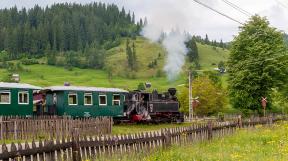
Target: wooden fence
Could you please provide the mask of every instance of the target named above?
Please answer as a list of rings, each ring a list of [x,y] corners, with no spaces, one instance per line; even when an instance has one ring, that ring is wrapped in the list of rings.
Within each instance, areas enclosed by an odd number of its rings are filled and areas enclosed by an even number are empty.
[[[241,121],[241,118],[231,122],[214,122],[210,121],[207,123],[199,124],[188,127],[183,127],[164,129],[157,131],[125,135],[106,135],[97,137],[79,136],[79,129],[75,128],[71,139],[65,139],[59,140],[59,139],[47,141],[48,140],[43,141],[21,144],[16,145],[13,143],[9,145],[2,144],[2,151],[0,154],[0,160],[17,159],[49,161],[56,161],[69,160],[78,161],[88,159],[96,159],[100,157],[109,157],[115,154],[128,154],[145,150],[150,150],[156,148],[165,148],[173,144],[185,144],[220,137],[233,133],[237,128],[248,127],[252,127],[258,124],[271,124],[276,121],[284,119],[282,118],[260,118]]]
[[[112,130],[112,125],[113,121],[112,118],[107,117],[93,118],[83,118],[75,119],[67,117],[45,116],[41,117],[26,118],[22,117],[0,117],[0,140],[18,140],[46,138],[60,138],[65,137],[63,138],[71,137],[72,131],[73,129],[78,128],[80,133],[83,135],[89,135],[110,134]]]

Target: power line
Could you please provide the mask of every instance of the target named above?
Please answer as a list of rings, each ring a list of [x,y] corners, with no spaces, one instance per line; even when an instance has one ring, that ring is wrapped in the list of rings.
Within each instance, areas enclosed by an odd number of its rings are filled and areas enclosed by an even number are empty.
[[[192,0],[195,2],[213,11],[229,19],[242,25],[243,25],[245,24],[241,22],[223,13],[213,8],[208,5],[201,2],[197,0]]]
[[[278,0],[274,0],[283,7],[287,9],[288,9],[288,6],[280,1]]]
[[[222,0],[222,1],[235,9],[249,17],[253,15],[252,14],[245,10],[241,8],[235,4],[227,0]]]

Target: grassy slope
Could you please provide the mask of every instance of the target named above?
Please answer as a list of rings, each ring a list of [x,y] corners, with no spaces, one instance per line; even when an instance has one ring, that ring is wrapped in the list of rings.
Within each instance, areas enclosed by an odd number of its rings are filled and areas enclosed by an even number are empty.
[[[207,45],[203,45],[198,43],[197,45],[199,53],[199,60],[201,67],[202,70],[213,70],[213,68],[217,68],[218,63],[221,61],[225,61],[228,59],[229,55],[229,51],[225,49],[226,50],[224,50],[220,48],[214,48],[213,50],[213,47]],[[215,64],[217,65],[212,65]]]
[[[185,82],[186,78],[180,75],[179,79],[173,82],[168,82],[165,76],[160,77],[155,77],[157,70],[163,69],[165,59],[164,61],[165,50],[158,44],[154,44],[143,38],[139,38],[135,41],[137,53],[137,60],[139,64],[139,68],[136,73],[137,79],[128,79],[125,74],[130,72],[127,68],[125,49],[126,40],[123,40],[120,46],[112,49],[108,52],[109,56],[106,60],[105,64],[113,70],[113,79],[109,81],[107,72],[102,70],[82,69],[74,68],[71,72],[61,67],[42,65],[36,65],[24,66],[29,72],[19,72],[21,78],[21,82],[42,86],[61,85],[65,82],[69,82],[73,85],[112,87],[116,87],[128,89],[135,89],[140,82],[152,82],[152,89],[158,89],[163,91],[170,87],[174,87]],[[221,49],[216,49],[220,52],[217,52],[210,46],[198,44],[200,59],[200,63],[203,67],[204,70],[211,69],[217,66],[212,66],[212,62],[216,64],[221,60],[225,60],[228,56],[228,52]],[[147,66],[150,61],[158,57],[160,52],[161,57],[158,61],[158,66],[154,69],[149,69]],[[5,70],[0,69],[1,74],[0,79],[5,75]],[[121,76],[114,76],[116,75],[123,75]]]
[[[151,43],[147,40],[143,38],[139,37],[135,40],[130,40],[130,44],[132,47],[132,42],[134,42],[135,43],[137,59],[137,63],[138,69],[136,73],[136,76],[142,78],[150,78],[155,76],[157,71],[158,70],[162,70],[164,63],[165,51],[159,44]],[[127,72],[131,72],[128,68],[127,64],[126,51],[126,39],[123,39],[120,46],[114,48],[108,51],[110,55],[107,59],[105,63],[105,66],[112,68],[114,75],[119,75],[125,77]],[[157,59],[157,64],[158,64],[154,69],[148,68],[148,64],[153,60],[154,60]],[[159,53],[161,55],[159,59],[158,57]]]

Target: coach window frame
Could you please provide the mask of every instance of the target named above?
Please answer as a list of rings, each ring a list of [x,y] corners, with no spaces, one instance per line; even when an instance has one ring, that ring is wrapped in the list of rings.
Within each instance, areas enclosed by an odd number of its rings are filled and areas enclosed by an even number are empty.
[[[68,96],[68,105],[71,106],[77,106],[78,104],[78,94],[76,93],[69,93]],[[76,104],[70,104],[70,100],[69,102],[70,99],[70,96],[76,96]]]
[[[0,102],[0,104],[11,104],[11,91],[7,90],[0,90],[0,94],[3,94],[1,93],[5,94],[9,94],[9,102]]]
[[[21,105],[28,105],[29,103],[29,91],[19,91],[18,94],[18,104]],[[23,100],[21,100],[22,101],[24,102],[20,102],[20,95],[20,94],[24,94],[22,97]],[[27,95],[26,99],[27,97],[27,102],[25,102],[25,96],[24,98],[25,93]]]
[[[99,94],[99,98],[98,96],[99,102],[99,106],[107,106],[107,95],[105,94]],[[101,104],[101,97],[105,97],[105,104]]]

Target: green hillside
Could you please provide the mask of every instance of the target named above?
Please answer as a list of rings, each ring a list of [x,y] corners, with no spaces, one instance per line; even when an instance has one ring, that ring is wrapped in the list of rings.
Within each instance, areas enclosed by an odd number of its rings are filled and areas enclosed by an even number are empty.
[[[51,66],[42,64],[32,65],[23,65],[24,69],[23,71],[15,71],[15,73],[19,73],[21,78],[21,82],[23,82],[41,86],[61,85],[65,82],[69,82],[73,85],[93,86],[110,87],[117,87],[127,89],[135,89],[140,82],[152,82],[152,89],[156,88],[163,91],[170,87],[179,87],[178,85],[185,83],[186,79],[184,73],[180,74],[178,80],[171,82],[168,81],[162,71],[165,61],[165,51],[159,44],[151,43],[146,39],[138,37],[135,41],[137,57],[138,69],[135,73],[134,71],[131,77],[131,71],[128,69],[127,64],[125,50],[125,39],[121,40],[121,45],[108,51],[109,56],[106,58],[105,65],[105,70],[85,69],[73,68],[72,70],[68,70],[63,67]],[[220,48],[214,49],[211,46],[198,44],[199,54],[201,67],[205,70],[212,70],[217,66],[212,63],[217,64],[221,60],[225,61],[227,59],[229,52]],[[152,59],[157,59],[157,66],[153,68],[148,68],[148,64]],[[5,69],[0,69],[1,74],[0,79],[3,79],[7,72]],[[109,75],[108,69],[112,70],[112,78],[110,73]]]
[[[217,68],[218,63],[221,61],[225,61],[228,59],[229,55],[229,51],[226,49],[218,48],[207,45],[203,45],[199,43],[197,45],[199,52],[199,60],[201,67],[202,70],[213,70],[213,68]]]
[[[136,78],[147,78],[156,77],[157,75],[157,71],[162,71],[164,65],[165,57],[165,51],[161,46],[160,44],[152,43],[151,44],[148,40],[138,36],[136,40],[130,40],[131,43],[134,42],[136,47],[137,61],[137,71],[134,72]],[[126,51],[126,39],[121,40],[121,45],[110,50],[107,52],[111,55],[106,59],[105,65],[107,69],[108,68],[112,69],[113,74],[118,76],[125,77],[129,76],[130,75],[132,71],[128,69]],[[156,59],[157,60],[157,64],[158,65],[153,68],[149,68],[148,65],[151,61]],[[158,77],[162,75],[158,73]]]

